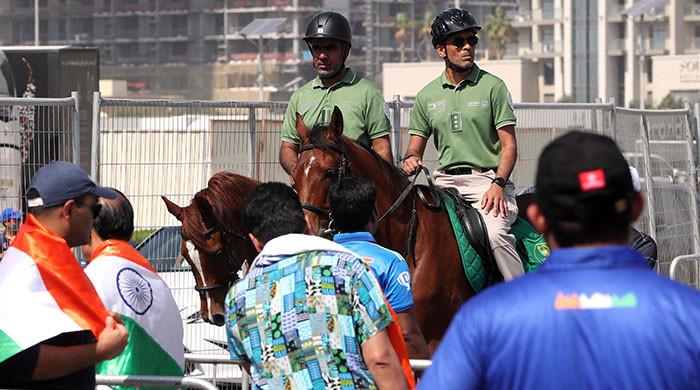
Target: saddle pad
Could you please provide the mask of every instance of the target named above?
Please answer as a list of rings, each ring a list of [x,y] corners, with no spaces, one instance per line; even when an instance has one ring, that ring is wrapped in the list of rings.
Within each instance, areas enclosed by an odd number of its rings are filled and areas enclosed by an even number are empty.
[[[550,252],[548,245],[545,240],[543,235],[539,234],[529,222],[522,218],[518,217],[511,227],[510,233],[514,235],[516,239],[516,250],[522,262],[526,273],[535,271],[543,262]]]
[[[448,213],[458,246],[464,271],[468,281],[474,291],[478,293],[486,286],[486,273],[480,257],[470,243],[462,227],[456,212],[454,202],[452,198],[446,194],[440,192],[443,202]]]

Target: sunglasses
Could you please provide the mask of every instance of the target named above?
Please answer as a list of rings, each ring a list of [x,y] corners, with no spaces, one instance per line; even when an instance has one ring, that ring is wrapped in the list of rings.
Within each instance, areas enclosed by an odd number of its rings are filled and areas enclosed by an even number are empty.
[[[94,203],[90,208],[93,218],[97,218],[99,215],[102,208],[102,204],[98,203]],[[87,207],[90,205],[76,201],[75,204],[79,207]]]
[[[473,47],[477,45],[479,40],[479,39],[476,35],[472,35],[465,38],[460,36],[455,38],[450,42],[447,42],[451,45],[453,45],[458,48],[462,48],[465,44],[466,43]]]

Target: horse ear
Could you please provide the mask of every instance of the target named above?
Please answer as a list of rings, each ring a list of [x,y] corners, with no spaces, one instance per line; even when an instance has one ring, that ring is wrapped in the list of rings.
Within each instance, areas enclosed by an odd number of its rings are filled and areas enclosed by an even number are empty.
[[[308,128],[305,124],[302,117],[299,113],[296,113],[296,121],[295,126],[298,134],[303,144],[305,142],[304,141],[308,139],[309,134],[309,130]]]
[[[330,123],[328,130],[334,136],[338,139],[342,138],[343,130],[343,118],[341,110],[336,106],[334,106],[333,112],[331,116]]]
[[[161,196],[161,198],[164,202],[169,213],[176,217],[179,220],[181,220],[182,214],[182,207],[179,206],[171,201],[166,197],[165,196]]]
[[[205,198],[201,193],[197,193],[193,198],[193,202],[196,206],[200,212],[202,219],[206,222],[210,222],[216,219],[211,205],[208,199]]]

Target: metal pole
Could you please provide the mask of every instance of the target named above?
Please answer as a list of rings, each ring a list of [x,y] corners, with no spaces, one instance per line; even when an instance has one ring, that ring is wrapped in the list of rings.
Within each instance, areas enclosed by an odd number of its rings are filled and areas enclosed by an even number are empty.
[[[99,91],[95,91],[93,94],[93,106],[91,148],[91,165],[90,174],[93,180],[99,182],[98,174],[99,154],[99,142],[100,120],[100,111],[101,95]]]
[[[256,112],[256,108],[253,104],[253,106],[249,107],[249,131],[250,153],[250,157],[251,165],[249,169],[249,177],[256,179],[258,179],[258,175],[257,146],[257,133]]]
[[[74,102],[74,109],[72,113],[72,136],[73,140],[72,144],[73,150],[73,163],[79,166],[80,164],[80,132],[79,97],[77,91],[71,91],[71,97]]]
[[[393,99],[391,103],[390,103],[393,108],[392,129],[391,143],[392,151],[396,165],[401,162],[401,136],[400,132],[401,126],[401,108],[400,95],[393,95]]]
[[[642,14],[640,15],[639,48],[639,93],[640,109],[645,109],[644,76],[644,19],[644,15]]]
[[[229,62],[229,49],[227,37],[228,31],[228,13],[227,15],[228,7],[228,0],[224,0],[224,10],[223,15],[224,19],[223,26],[224,32],[223,30],[223,35],[225,51],[225,59],[224,63],[228,64]]]
[[[263,60],[264,62],[263,51],[264,53],[263,36],[261,35],[259,36],[258,51],[258,65],[259,75],[258,79],[259,83],[259,99],[261,102],[264,101],[264,67]]]
[[[648,125],[645,114],[640,114],[640,120],[642,136],[642,147],[644,163],[644,184],[646,195],[647,204],[646,207],[648,219],[648,233],[655,241],[657,236],[656,229],[654,196],[653,181],[651,169]]]
[[[696,162],[696,167],[700,165],[700,103],[695,102],[693,107],[695,127],[695,134],[694,132],[695,140]]]
[[[615,104],[615,100],[616,99],[612,98],[608,102],[613,106],[610,110],[610,118],[609,127],[610,125],[611,138],[617,142],[617,143],[621,142],[617,139],[616,108]]]
[[[39,0],[35,0],[34,3],[34,46],[39,46]]]

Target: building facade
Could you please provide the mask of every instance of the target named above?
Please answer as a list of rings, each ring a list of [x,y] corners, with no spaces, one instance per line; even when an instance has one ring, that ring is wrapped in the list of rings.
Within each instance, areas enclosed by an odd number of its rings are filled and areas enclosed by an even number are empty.
[[[695,76],[681,76],[682,71],[670,74],[662,69],[683,67],[687,74],[692,73],[693,65],[692,58],[700,52],[700,0],[668,0],[664,2],[623,0],[519,0],[517,9],[508,14],[517,35],[517,42],[510,45],[506,58],[518,58],[530,61],[537,69],[537,102],[565,101],[592,102],[600,98],[605,101],[615,100],[618,105],[638,105],[640,100],[640,83],[645,106],[658,104],[668,93],[683,98],[696,96],[697,85],[690,81]],[[649,7],[643,8],[643,19],[638,15],[626,15],[626,10],[639,3],[649,3]]]
[[[429,60],[432,53],[426,28],[435,13],[460,3],[454,0],[146,0],[39,0],[39,41],[41,45],[90,45],[100,48],[101,75],[103,79],[126,80],[129,94],[135,95],[203,99],[258,99],[258,46],[238,33],[242,28],[258,18],[285,18],[284,24],[264,40],[264,99],[285,100],[293,90],[314,76],[309,52],[302,40],[306,24],[312,15],[323,10],[339,11],[350,19],[354,34],[353,45],[348,64],[365,77],[381,83],[382,63],[402,60]],[[27,0],[0,0],[0,45],[30,45],[34,43],[34,2]],[[513,10],[516,0],[462,1],[479,16],[488,13],[497,3]],[[396,39],[397,19],[409,20],[400,43]]]

